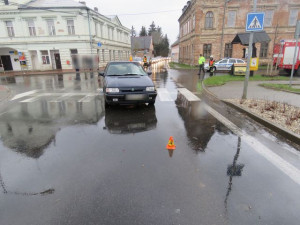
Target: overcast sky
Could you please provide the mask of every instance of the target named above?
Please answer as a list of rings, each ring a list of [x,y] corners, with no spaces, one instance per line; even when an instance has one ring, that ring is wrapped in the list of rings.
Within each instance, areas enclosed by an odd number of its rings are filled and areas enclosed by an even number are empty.
[[[170,41],[170,45],[175,41],[179,33],[179,25],[178,20],[181,14],[181,11],[185,4],[186,4],[187,0],[147,0],[149,1],[141,0],[84,0],[90,8],[98,7],[100,13],[104,15],[118,15],[120,20],[123,25],[129,28],[132,26],[137,30],[137,36],[143,25],[148,29],[149,25],[154,21],[156,25],[162,27],[163,34],[167,34]],[[140,14],[138,15],[127,15],[129,14]]]

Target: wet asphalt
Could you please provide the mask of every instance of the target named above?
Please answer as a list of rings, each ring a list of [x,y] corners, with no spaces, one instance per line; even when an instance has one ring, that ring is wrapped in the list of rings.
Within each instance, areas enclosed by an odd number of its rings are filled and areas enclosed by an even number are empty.
[[[0,225],[81,224],[158,224],[162,225],[179,224],[197,225],[218,224],[299,224],[300,196],[299,185],[267,160],[244,141],[198,105],[178,97],[177,88],[184,87],[198,95],[200,90],[200,80],[194,71],[183,71],[169,70],[153,74],[152,78],[157,88],[167,89],[173,101],[163,101],[158,97],[154,107],[147,106],[131,107],[111,107],[105,111],[100,83],[95,75],[92,79],[89,74],[81,74],[81,79],[76,81],[76,75],[18,77],[16,81],[2,81],[2,85],[8,86],[15,95],[37,89],[36,93],[7,102],[0,108]],[[199,95],[202,99],[229,118],[242,129],[245,130],[267,146],[275,153],[295,167],[299,169],[300,155],[297,148],[239,113]],[[176,150],[165,150],[170,136],[174,137]]]

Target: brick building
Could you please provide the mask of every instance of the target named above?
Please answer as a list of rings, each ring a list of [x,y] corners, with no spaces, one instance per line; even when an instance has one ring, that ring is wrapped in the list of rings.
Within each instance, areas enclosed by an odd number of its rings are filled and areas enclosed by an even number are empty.
[[[180,44],[179,42],[180,51],[179,62],[189,64],[197,64],[198,56],[202,53],[207,59],[211,54],[216,59],[227,57],[243,58],[247,50],[247,46],[231,43],[237,33],[244,33],[247,13],[252,11],[253,5],[253,0],[191,0],[186,4],[182,10],[182,14],[179,19],[180,29]],[[299,0],[257,0],[257,12],[265,12],[264,29],[272,41],[265,43],[256,43],[257,55],[260,59],[260,63],[266,63],[268,58],[272,57],[274,42],[278,44],[281,39],[292,39],[294,36],[296,22],[300,17],[300,4]]]

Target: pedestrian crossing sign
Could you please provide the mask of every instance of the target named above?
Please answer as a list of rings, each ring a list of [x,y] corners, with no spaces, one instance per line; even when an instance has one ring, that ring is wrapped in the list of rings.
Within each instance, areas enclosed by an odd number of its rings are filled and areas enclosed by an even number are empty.
[[[258,13],[248,13],[247,16],[246,31],[262,31],[263,29],[264,17],[264,13],[260,12]]]

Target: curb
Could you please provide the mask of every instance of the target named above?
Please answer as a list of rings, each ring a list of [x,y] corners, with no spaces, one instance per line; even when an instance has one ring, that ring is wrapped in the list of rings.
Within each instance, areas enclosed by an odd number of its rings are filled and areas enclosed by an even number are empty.
[[[204,94],[206,94],[210,96],[219,100],[229,106],[239,111],[239,112],[247,114],[249,117],[263,125],[268,128],[284,137],[293,142],[299,145],[300,145],[300,135],[294,133],[286,129],[281,127],[278,125],[266,120],[259,117],[255,114],[243,108],[242,108],[235,104],[224,100],[220,100],[217,96],[207,89],[202,80],[202,85],[204,92]]]
[[[281,127],[278,125],[260,117],[253,113],[233,103],[224,100],[220,100],[223,102],[233,108],[234,108],[239,111],[246,114],[250,117],[256,121],[260,123],[279,134],[293,142],[299,144],[300,146],[300,135],[294,133],[286,129]]]
[[[295,92],[282,89],[278,89],[270,87],[267,87],[259,85],[259,86],[267,89],[271,89],[272,90],[285,92],[290,93],[296,94],[300,95],[300,92]]]
[[[215,94],[208,90],[206,86],[204,84],[204,79],[202,82],[202,86],[204,93],[205,94],[217,99],[219,98],[215,95]]]

